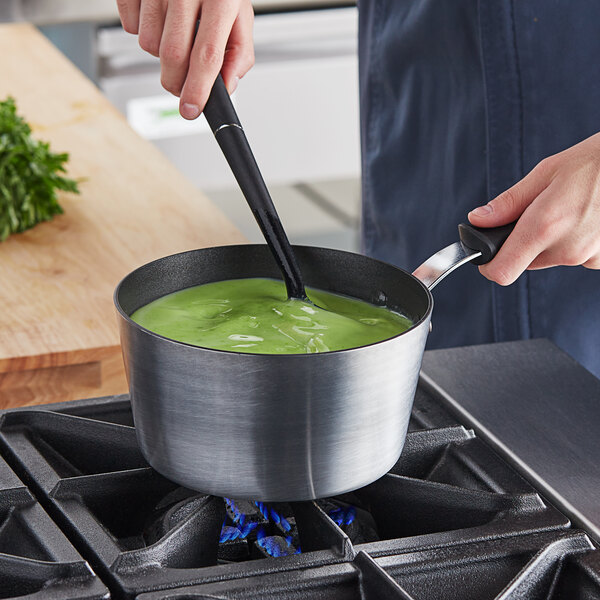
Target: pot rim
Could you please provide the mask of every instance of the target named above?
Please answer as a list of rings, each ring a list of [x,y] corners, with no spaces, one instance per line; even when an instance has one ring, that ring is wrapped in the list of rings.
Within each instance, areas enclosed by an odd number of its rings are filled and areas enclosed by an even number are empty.
[[[236,247],[243,248],[265,248],[267,244],[233,244],[227,245],[206,247],[175,253],[158,258],[141,265],[123,277],[117,285],[113,294],[113,301],[118,313],[128,324],[142,333],[179,346],[232,355],[248,357],[313,357],[358,351],[392,341],[412,332],[427,322],[431,315],[434,303],[432,293],[424,283],[412,274],[396,265],[357,253],[341,250],[314,246],[292,245],[292,248],[321,250],[329,252],[358,256],[364,259],[387,266],[408,276],[419,285],[427,297],[427,308],[423,316],[408,329],[394,336],[369,344],[343,349],[313,353],[301,353],[279,354],[240,352],[205,347],[172,339],[152,331],[140,325],[131,319],[121,306],[118,298],[121,287],[130,276],[141,270],[172,257],[198,253],[204,250],[217,251],[221,249]],[[182,288],[178,291],[189,288]]]

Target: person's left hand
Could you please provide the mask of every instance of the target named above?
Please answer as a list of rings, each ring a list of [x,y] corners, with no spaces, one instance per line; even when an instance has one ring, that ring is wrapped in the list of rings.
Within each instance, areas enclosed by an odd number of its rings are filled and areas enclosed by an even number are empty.
[[[518,219],[514,229],[494,259],[489,263],[478,268],[485,277],[502,285],[508,285],[514,282],[525,269],[541,269],[561,265],[575,266],[580,265],[592,269],[600,269],[600,132],[574,146],[541,162],[522,180],[487,204],[470,212],[468,218],[473,225],[480,227],[493,227],[507,224]]]

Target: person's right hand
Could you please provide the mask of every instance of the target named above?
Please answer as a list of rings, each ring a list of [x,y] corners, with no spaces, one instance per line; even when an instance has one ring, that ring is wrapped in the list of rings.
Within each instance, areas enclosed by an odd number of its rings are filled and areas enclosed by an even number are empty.
[[[543,269],[559,265],[572,266],[582,265],[586,268],[600,270],[600,132],[540,162],[527,176],[484,206],[480,207],[469,213],[468,218],[473,225],[480,227],[497,227],[517,220],[515,228],[492,261],[479,267],[480,272],[489,279],[503,285],[508,285],[514,282],[525,269],[532,270]]]
[[[129,33],[138,34],[140,47],[161,60],[161,82],[164,88],[180,98],[180,114],[187,119],[196,119],[203,109],[217,75],[220,71],[230,94],[234,91],[238,82],[254,64],[254,56],[252,32],[253,26],[253,10],[250,0],[116,0],[123,28]],[[197,33],[194,39],[197,21],[200,20]]]

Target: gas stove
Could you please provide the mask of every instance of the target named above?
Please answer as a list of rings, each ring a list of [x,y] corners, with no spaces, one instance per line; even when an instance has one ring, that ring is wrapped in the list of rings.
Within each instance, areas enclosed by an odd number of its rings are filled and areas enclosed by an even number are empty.
[[[597,547],[597,504],[585,495],[586,489],[600,490],[597,467],[600,462],[597,428],[600,410],[600,382],[548,343],[535,341],[426,353],[404,451],[398,463],[382,479],[354,492],[313,502],[275,503],[213,497],[179,487],[150,469],[138,450],[128,396],[118,396],[0,412],[0,597],[54,600],[139,600],[264,599],[425,600],[583,600],[600,599],[600,551]],[[582,431],[571,447],[555,448],[557,465],[578,446],[585,450],[582,472],[574,465],[564,487],[552,479],[553,466],[536,462],[547,416],[577,412],[582,393],[590,403]],[[537,415],[537,429],[521,435],[495,415],[498,393],[503,397],[503,410],[511,409],[527,428],[530,424],[517,412],[544,400],[546,411]],[[506,399],[507,388],[517,395],[515,373],[522,373],[530,397]],[[546,373],[548,369],[562,381],[563,388]],[[551,400],[562,395],[562,409]],[[547,448],[546,459],[554,461],[552,449]],[[584,492],[569,496],[570,488]]]

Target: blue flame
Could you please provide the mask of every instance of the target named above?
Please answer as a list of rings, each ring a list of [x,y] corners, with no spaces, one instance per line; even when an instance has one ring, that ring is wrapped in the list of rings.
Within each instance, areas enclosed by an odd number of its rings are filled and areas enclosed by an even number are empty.
[[[258,523],[254,522],[250,522],[243,526],[240,530],[242,539],[243,539],[247,538],[250,533],[258,526]]]
[[[279,557],[283,554],[278,544],[269,538],[265,538],[265,539],[258,542],[261,547],[272,557]]]
[[[232,518],[234,526],[227,526],[225,521],[222,528],[220,540],[221,543],[227,541],[239,538],[244,539],[259,525],[255,522],[250,522],[246,523],[246,515],[240,511],[240,510],[233,500],[224,497],[224,499],[234,518]]]
[[[281,525],[285,532],[289,532],[292,527],[290,523],[272,507],[268,507],[265,503],[256,501],[255,504],[259,509],[261,513],[266,519],[274,521],[277,524]]]
[[[288,536],[285,538],[288,545],[293,547],[292,544],[293,540],[292,536]],[[296,548],[296,554],[300,554],[301,553],[301,549],[299,545],[297,545]]]
[[[356,510],[354,506],[349,506],[344,509],[340,507],[329,511],[328,516],[339,526],[350,525],[354,520],[356,516]]]
[[[228,498],[224,498],[225,503],[232,513],[233,515],[233,522],[236,523],[241,519],[245,520],[245,516],[240,510],[237,506],[234,501]]]
[[[300,548],[293,545],[293,535],[285,536],[285,544],[284,539],[278,535],[269,536],[265,528],[254,521],[248,521],[248,517],[236,503],[235,501],[229,498],[224,498],[233,525],[227,525],[227,517],[223,525],[220,537],[220,543],[238,539],[242,540],[247,538],[256,529],[256,542],[269,556],[276,557],[302,553]],[[255,501],[254,503],[264,518],[280,527],[285,533],[289,533],[292,529],[291,523],[277,511],[263,502]]]
[[[265,531],[261,528],[257,533],[257,542],[260,547],[266,551],[269,556],[276,557],[287,556],[293,554],[297,554],[301,553],[300,548],[294,548],[292,545],[292,536],[285,538],[286,546],[282,546],[280,540],[283,538],[277,537],[267,537]]]
[[[356,508],[352,506],[351,506],[347,508],[346,513],[345,525],[350,525],[354,520],[356,516]]]
[[[233,515],[233,522],[236,524],[244,525],[246,521],[247,515],[238,507],[234,501],[228,498],[224,498],[227,506],[230,510]]]
[[[236,539],[241,536],[241,532],[237,527],[233,527],[224,525],[222,528],[219,541],[221,543]]]
[[[255,501],[255,505],[256,505],[263,516],[268,520],[269,518],[269,511],[267,505],[263,502]]]

